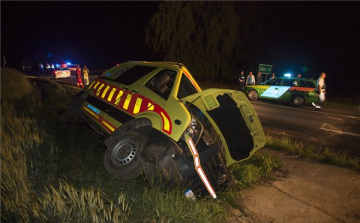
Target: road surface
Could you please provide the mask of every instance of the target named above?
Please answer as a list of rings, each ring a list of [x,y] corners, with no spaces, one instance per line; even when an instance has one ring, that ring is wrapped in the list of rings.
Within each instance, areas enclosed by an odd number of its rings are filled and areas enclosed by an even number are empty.
[[[251,101],[257,113],[266,132],[270,134],[289,136],[303,142],[305,144],[311,143],[316,147],[322,148],[327,147],[335,150],[347,152],[348,154],[360,157],[360,112],[355,110],[346,110],[327,108],[323,108],[322,111],[316,111],[312,106],[305,106],[301,108],[295,108],[289,105],[264,101]]]
[[[273,150],[264,149],[260,152],[270,153],[281,161],[283,167],[274,173],[274,181],[269,181],[261,182],[251,187],[241,190],[241,198],[236,202],[239,206],[243,216],[239,213],[239,217],[230,222],[252,222],[256,223],[265,222],[307,223],[311,222],[322,223],[356,223],[360,222],[360,175],[358,172],[335,166],[323,164],[308,160],[300,159],[296,156]],[[248,220],[244,221],[244,214]]]

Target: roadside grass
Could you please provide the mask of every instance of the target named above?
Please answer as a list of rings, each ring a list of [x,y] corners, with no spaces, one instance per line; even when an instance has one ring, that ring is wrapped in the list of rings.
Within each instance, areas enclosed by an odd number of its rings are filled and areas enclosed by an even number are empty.
[[[324,107],[338,108],[351,109],[359,109],[360,107],[360,100],[359,98],[355,99],[350,98],[341,96],[339,97],[328,97],[324,103]]]
[[[234,175],[237,181],[236,185],[228,188],[223,192],[221,194],[222,200],[227,202],[230,206],[237,207],[237,200],[241,198],[241,190],[245,188],[249,187],[257,183],[262,180],[274,180],[273,171],[282,167],[281,161],[269,153],[265,152],[254,154],[251,158],[243,162],[239,163],[233,164],[230,168]]]
[[[320,150],[315,149],[313,146],[308,146],[296,141],[292,141],[288,138],[284,137],[279,137],[267,136],[266,142],[266,147],[272,149],[276,150],[285,151],[289,153],[294,155],[298,155],[302,158],[308,158],[316,160],[325,163],[335,165],[352,169],[360,171],[360,160],[356,157],[352,157],[345,153],[341,152],[336,152],[328,148]]]

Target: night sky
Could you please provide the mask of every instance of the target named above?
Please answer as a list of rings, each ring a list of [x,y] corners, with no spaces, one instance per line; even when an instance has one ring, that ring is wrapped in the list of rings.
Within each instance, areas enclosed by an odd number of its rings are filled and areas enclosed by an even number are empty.
[[[22,60],[27,59],[35,63],[42,62],[68,62],[85,64],[91,69],[107,69],[119,62],[130,60],[162,60],[164,55],[152,53],[145,43],[145,30],[152,15],[156,13],[158,6],[160,2],[66,2],[5,2],[1,1],[1,56],[6,55],[6,59],[9,66],[16,67]],[[301,73],[306,77],[312,77],[317,78],[320,71],[325,71],[327,75],[328,94],[350,96],[355,94],[360,97],[359,85],[360,66],[360,2],[260,2],[265,8],[264,22],[265,42],[265,54],[259,63],[272,64],[278,77],[286,72]],[[252,70],[257,72],[257,66]]]

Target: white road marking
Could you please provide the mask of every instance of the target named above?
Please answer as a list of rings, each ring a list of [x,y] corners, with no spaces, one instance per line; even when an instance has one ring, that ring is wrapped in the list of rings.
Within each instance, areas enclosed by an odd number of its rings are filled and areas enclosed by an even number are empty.
[[[266,104],[268,103],[265,104],[271,106],[276,107],[278,107],[290,109],[297,110],[305,111],[309,112],[318,113],[331,115],[345,117],[355,119],[360,119],[360,117],[352,116],[348,115],[344,115],[333,113],[326,112],[314,111],[309,110],[305,109],[294,108],[285,106],[270,104]],[[266,103],[254,103],[257,104],[264,104]]]
[[[333,132],[340,134],[350,135],[353,136],[360,137],[360,134],[358,134],[350,132],[345,132],[341,130],[332,129],[328,128],[325,128],[326,123],[323,123],[325,124],[321,127],[319,128],[322,130]]]

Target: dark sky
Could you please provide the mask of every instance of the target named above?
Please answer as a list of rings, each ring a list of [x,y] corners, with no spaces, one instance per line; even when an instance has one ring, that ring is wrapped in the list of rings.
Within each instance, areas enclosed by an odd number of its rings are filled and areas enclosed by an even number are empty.
[[[151,53],[149,48],[145,44],[145,30],[152,15],[156,12],[160,2],[81,2],[7,2],[1,1],[1,54],[6,56],[8,64],[15,66],[24,58],[35,62],[63,62],[68,61],[82,65],[87,64],[90,68],[103,69],[112,67],[118,62],[129,60],[163,60],[163,55]],[[266,53],[260,63],[272,64],[278,76],[286,72],[301,73],[306,77],[316,77],[320,71],[324,71],[328,74],[327,81],[329,88],[333,88],[336,93],[350,95],[356,93],[359,97],[360,79],[360,47],[360,2],[260,2],[265,8],[264,22],[265,42],[264,48]],[[252,70],[257,72],[257,67]]]

